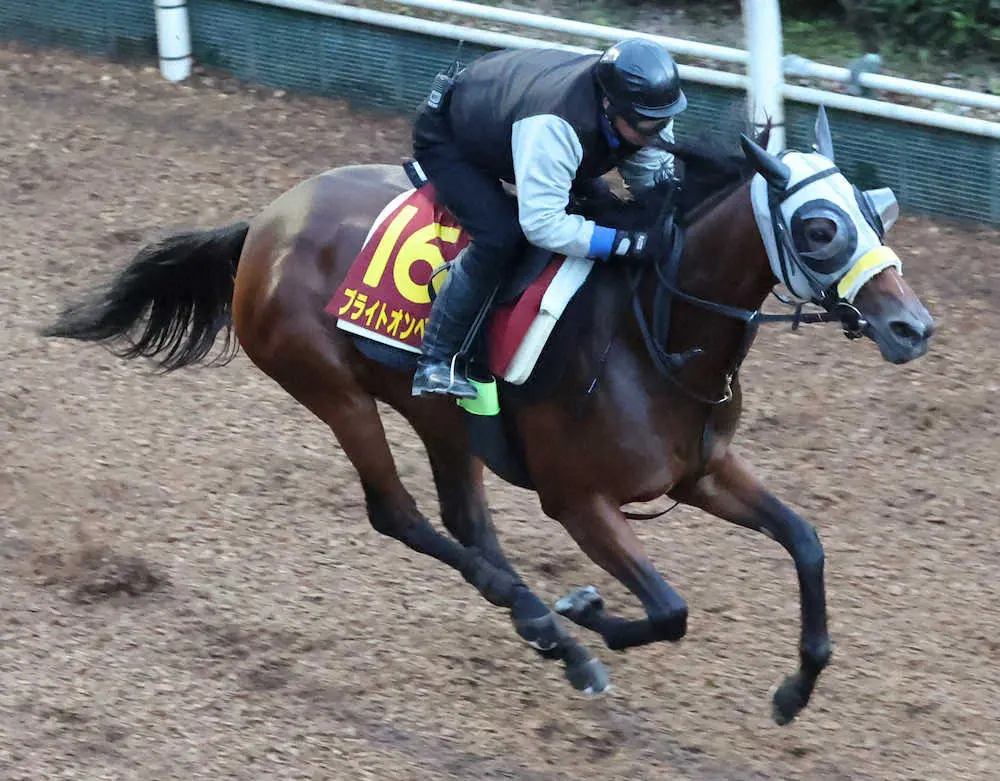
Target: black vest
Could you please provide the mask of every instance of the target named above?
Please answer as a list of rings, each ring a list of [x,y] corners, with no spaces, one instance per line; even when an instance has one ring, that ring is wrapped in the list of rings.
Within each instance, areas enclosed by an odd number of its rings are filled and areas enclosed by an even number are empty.
[[[593,179],[611,170],[623,159],[639,149],[621,141],[617,148],[612,149],[602,128],[601,94],[595,76],[595,67],[600,55],[580,54],[560,50],[530,49],[495,52],[475,60],[459,75],[451,92],[448,113],[452,134],[464,157],[487,172],[507,182],[514,182],[512,151],[512,128],[517,121],[528,117],[545,114],[555,115],[565,120],[575,129],[584,153],[576,180]]]

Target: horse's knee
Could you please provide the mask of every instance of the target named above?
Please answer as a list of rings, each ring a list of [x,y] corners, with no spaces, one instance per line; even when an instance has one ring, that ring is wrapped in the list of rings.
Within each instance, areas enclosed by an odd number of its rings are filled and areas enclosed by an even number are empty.
[[[806,523],[802,543],[799,550],[799,555],[802,565],[811,569],[819,571],[823,570],[825,563],[825,553],[817,531],[812,525]]]
[[[821,558],[823,554],[823,547],[817,529],[810,523],[803,521],[801,532],[801,545],[807,549],[816,551]]]
[[[816,528],[805,520],[795,516],[796,523],[790,524],[791,538],[786,546],[800,567],[823,571],[825,560],[824,550]]]

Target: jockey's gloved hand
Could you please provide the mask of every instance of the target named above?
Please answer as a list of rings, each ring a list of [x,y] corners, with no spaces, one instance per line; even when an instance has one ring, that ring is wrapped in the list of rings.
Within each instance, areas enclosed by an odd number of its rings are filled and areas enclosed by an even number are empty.
[[[620,229],[616,231],[610,254],[609,259],[619,258],[642,261],[655,259],[655,247],[648,233],[644,231]]]
[[[613,262],[617,260],[651,262],[659,257],[662,242],[656,232],[651,233],[646,231],[618,229],[604,226],[595,226],[588,257]]]

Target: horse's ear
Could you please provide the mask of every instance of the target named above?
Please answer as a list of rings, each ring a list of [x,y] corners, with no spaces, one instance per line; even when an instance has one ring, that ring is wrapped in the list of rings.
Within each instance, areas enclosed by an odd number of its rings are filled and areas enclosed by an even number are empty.
[[[814,148],[821,155],[825,157],[832,162],[834,161],[834,152],[832,136],[825,108],[821,105],[819,108],[814,128],[815,140]]]
[[[767,149],[769,145],[773,125],[769,117],[759,134],[757,134],[756,143],[763,148]]]
[[[779,190],[784,190],[787,186],[791,176],[791,172],[787,165],[776,156],[770,153],[747,136],[747,135],[740,133],[741,145],[745,154],[753,163],[756,170],[761,173],[771,186]]]

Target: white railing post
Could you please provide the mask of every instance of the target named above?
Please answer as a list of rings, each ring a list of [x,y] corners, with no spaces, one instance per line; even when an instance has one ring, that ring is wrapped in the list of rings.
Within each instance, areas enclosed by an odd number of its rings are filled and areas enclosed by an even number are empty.
[[[773,125],[768,146],[769,151],[779,151],[785,148],[785,133],[783,99],[783,72],[782,68],[783,50],[779,0],[743,0],[742,5],[749,60],[750,88],[748,92],[748,111],[751,121],[758,130],[769,117]]]
[[[186,0],[154,0],[158,51],[161,74],[168,80],[173,82],[182,81],[190,75],[192,62],[192,52]]]

